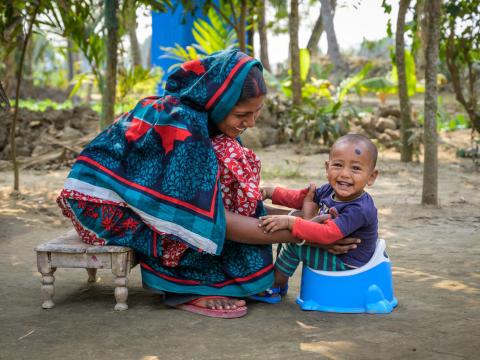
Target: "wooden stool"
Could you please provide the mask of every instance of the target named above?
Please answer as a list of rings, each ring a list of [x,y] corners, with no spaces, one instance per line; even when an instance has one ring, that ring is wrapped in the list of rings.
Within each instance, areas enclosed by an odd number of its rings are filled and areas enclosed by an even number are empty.
[[[116,301],[115,310],[128,310],[127,299],[128,297],[127,278],[130,271],[136,264],[136,262],[133,250],[127,247],[117,246],[100,246],[90,245],[83,242],[74,230],[73,230],[53,240],[36,247],[38,271],[42,274],[42,280],[41,290],[43,301],[42,308],[49,309],[53,307],[54,285],[55,278],[53,274],[57,268],[86,268],[88,275],[88,282],[95,282],[97,269],[111,269],[115,277],[115,289],[114,293]]]

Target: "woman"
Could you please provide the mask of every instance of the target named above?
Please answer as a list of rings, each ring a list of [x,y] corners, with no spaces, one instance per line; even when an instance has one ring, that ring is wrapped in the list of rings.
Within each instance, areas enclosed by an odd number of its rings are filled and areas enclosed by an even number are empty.
[[[115,123],[100,134],[83,150],[69,175],[58,201],[65,215],[71,219],[76,230],[85,242],[95,244],[121,245],[133,248],[136,252],[140,263],[144,287],[165,294],[165,304],[210,316],[221,317],[238,317],[246,314],[245,301],[228,297],[243,297],[262,292],[273,283],[271,243],[298,242],[286,231],[267,236],[258,228],[256,220],[224,210],[219,184],[219,165],[209,137],[219,130],[227,135],[229,131],[240,133],[248,127],[253,127],[263,102],[264,94],[253,86],[251,96],[239,102],[248,75],[254,68],[263,69],[258,61],[236,50],[230,50],[217,53],[203,59],[182,64],[166,81],[165,96],[142,99],[133,110],[120,117]],[[259,200],[257,216],[265,213]]]

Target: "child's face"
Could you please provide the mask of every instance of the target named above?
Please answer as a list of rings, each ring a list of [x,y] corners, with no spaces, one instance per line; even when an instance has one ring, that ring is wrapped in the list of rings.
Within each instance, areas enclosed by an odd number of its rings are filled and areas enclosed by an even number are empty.
[[[254,98],[252,98],[237,104],[222,122],[217,125],[218,128],[222,133],[231,138],[236,138],[246,129],[254,126],[263,106],[265,95]]]
[[[365,144],[361,143],[341,142],[332,148],[329,159],[326,163],[326,169],[328,181],[334,190],[336,199],[342,201],[349,201],[354,199],[362,194],[366,185],[372,186],[378,174],[377,170],[373,168],[372,155]]]

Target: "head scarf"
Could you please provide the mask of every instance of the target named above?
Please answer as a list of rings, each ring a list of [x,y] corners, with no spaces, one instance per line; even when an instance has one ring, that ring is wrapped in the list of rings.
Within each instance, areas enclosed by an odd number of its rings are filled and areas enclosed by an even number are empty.
[[[237,50],[220,51],[207,57],[182,64],[167,79],[164,97],[153,96],[141,100],[133,110],[123,115],[112,125],[96,137],[80,154],[66,181],[65,190],[73,190],[94,198],[132,208],[151,227],[158,232],[171,234],[194,248],[214,254],[220,254],[224,241],[226,224],[221,194],[219,190],[219,175],[217,161],[208,132],[208,122],[218,124],[227,116],[238,100],[247,74],[253,66],[261,67],[261,63]]]

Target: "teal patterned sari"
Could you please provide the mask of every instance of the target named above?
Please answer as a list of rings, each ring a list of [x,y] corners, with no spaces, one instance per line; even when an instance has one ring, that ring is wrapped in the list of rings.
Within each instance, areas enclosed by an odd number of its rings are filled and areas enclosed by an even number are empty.
[[[217,160],[210,141],[209,127],[222,121],[238,101],[246,75],[253,66],[262,67],[258,61],[236,50],[217,52],[203,59],[184,63],[167,78],[165,96],[142,99],[133,110],[123,115],[112,125],[97,136],[80,154],[69,175],[58,201],[64,215],[71,219],[75,228],[85,242],[96,244],[122,245],[135,249],[140,262],[144,287],[158,291],[207,295],[246,296],[260,292],[273,283],[273,272],[271,246],[239,244],[225,239],[225,212],[219,187],[219,174]],[[165,266],[165,243],[170,243],[169,254],[175,251],[175,244],[188,248],[174,265]],[[256,216],[264,214],[263,205],[259,201]]]

